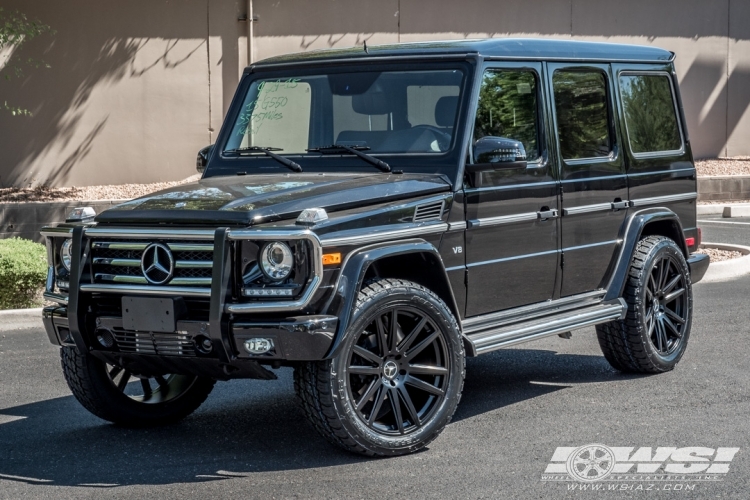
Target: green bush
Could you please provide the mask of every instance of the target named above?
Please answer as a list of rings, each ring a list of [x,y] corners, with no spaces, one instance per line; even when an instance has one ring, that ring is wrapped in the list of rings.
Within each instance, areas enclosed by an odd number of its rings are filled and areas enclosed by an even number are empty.
[[[0,239],[0,309],[28,308],[42,305],[41,292],[45,284],[47,271],[47,264],[46,249],[44,245],[20,238]]]

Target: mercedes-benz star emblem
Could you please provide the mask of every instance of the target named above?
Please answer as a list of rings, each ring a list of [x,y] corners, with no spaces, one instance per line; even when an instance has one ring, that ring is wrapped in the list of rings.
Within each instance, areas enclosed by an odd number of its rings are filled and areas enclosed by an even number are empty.
[[[398,367],[395,362],[389,360],[385,364],[383,368],[384,374],[387,379],[391,380],[397,375]]]
[[[165,245],[157,243],[153,243],[144,250],[141,261],[141,268],[145,278],[150,284],[157,285],[162,285],[169,281],[173,276],[175,264],[173,256],[169,248]]]

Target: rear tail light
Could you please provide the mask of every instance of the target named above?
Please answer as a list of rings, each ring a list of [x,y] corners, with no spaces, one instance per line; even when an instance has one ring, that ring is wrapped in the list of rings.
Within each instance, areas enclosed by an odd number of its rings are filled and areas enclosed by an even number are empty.
[[[695,246],[695,240],[697,240],[693,237],[689,237],[685,239],[685,241],[688,247],[692,247]]]

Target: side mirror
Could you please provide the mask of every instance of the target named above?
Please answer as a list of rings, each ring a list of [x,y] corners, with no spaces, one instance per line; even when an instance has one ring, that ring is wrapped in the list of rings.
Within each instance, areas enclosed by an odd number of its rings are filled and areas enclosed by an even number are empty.
[[[201,174],[205,171],[208,161],[210,155],[214,146],[215,145],[210,145],[203,148],[198,152],[196,162],[196,170]]]
[[[475,163],[466,165],[467,172],[475,172],[505,169],[525,169],[527,165],[525,148],[521,142],[516,140],[501,137],[491,136],[486,136],[476,141],[473,146],[473,154]]]

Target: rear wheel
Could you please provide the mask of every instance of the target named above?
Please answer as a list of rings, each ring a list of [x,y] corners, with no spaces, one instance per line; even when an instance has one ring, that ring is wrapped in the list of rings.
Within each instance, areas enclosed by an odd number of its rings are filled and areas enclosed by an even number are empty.
[[[463,344],[456,321],[447,306],[429,290],[408,281],[389,279],[372,283],[360,292],[352,322],[337,356],[328,361],[304,364],[295,370],[295,387],[304,410],[316,429],[331,442],[350,451],[367,455],[399,455],[417,451],[436,438],[451,419],[460,398],[465,373]]]
[[[88,353],[82,354],[74,347],[62,347],[61,352],[61,359],[64,376],[76,399],[89,411],[100,418],[125,426],[149,426],[165,424],[180,420],[197,409],[209,395],[215,384],[214,380],[187,375],[159,375],[150,377],[134,374],[121,367],[108,364]]]
[[[649,236],[640,241],[632,259],[624,294],[628,309],[625,319],[596,326],[599,343],[606,358],[614,368],[627,372],[659,373],[673,369],[683,355],[689,338],[692,315],[692,290],[689,269],[681,250],[672,239],[660,236]]]

